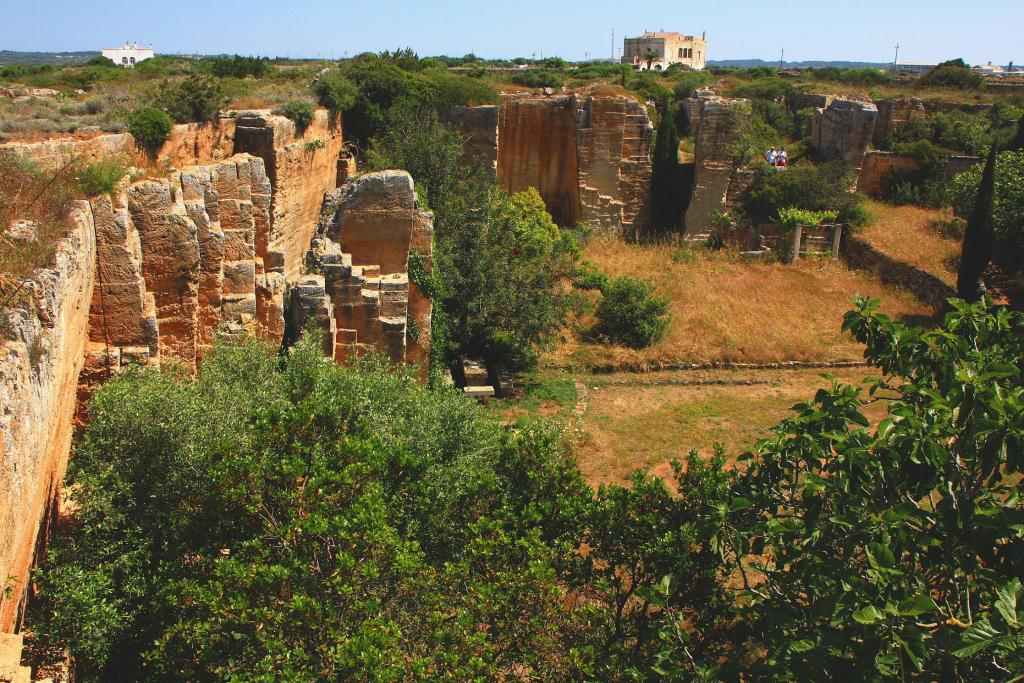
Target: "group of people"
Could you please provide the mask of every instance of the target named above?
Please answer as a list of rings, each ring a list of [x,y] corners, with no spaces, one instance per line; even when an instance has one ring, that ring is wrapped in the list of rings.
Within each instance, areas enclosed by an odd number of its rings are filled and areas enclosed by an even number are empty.
[[[765,157],[770,166],[778,168],[788,168],[788,154],[784,148],[777,150],[774,146],[766,153]]]

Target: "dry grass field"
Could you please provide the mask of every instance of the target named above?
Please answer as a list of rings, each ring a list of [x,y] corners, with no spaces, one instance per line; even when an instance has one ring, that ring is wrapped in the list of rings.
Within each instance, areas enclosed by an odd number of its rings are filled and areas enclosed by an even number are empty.
[[[597,237],[587,242],[583,255],[610,276],[629,275],[654,282],[660,293],[670,298],[673,318],[667,337],[655,346],[639,351],[582,341],[591,319],[576,320],[575,332],[547,356],[548,363],[584,370],[651,370],[676,362],[730,361],[735,362],[825,361],[861,359],[861,349],[854,339],[841,331],[842,318],[857,293],[883,300],[882,309],[896,318],[918,323],[931,318],[937,312],[905,291],[882,285],[874,276],[850,269],[840,261],[806,260],[793,265],[745,262],[737,253],[726,251],[687,250],[671,245],[633,245],[614,238]]]
[[[595,376],[587,378],[587,410],[583,417],[577,452],[582,472],[591,483],[624,483],[635,469],[647,470],[659,476],[671,476],[670,460],[684,458],[691,448],[707,456],[714,452],[715,444],[722,444],[729,458],[737,457],[761,439],[768,437],[770,428],[791,415],[791,407],[796,403],[812,399],[818,389],[830,385],[817,369],[793,371],[732,371],[665,373]],[[833,370],[830,374],[842,383],[859,385],[863,379],[872,375],[872,368]],[[753,384],[715,385],[681,385],[663,384],[674,380],[691,382],[698,379],[711,380],[748,381]],[[874,422],[885,416],[885,405],[880,402],[867,405],[864,412]]]
[[[882,203],[872,203],[871,210],[876,220],[857,235],[871,244],[877,249],[893,259],[917,267],[930,273],[952,287],[956,286],[958,259],[963,238],[941,229],[953,218],[949,212],[910,206],[893,206]]]

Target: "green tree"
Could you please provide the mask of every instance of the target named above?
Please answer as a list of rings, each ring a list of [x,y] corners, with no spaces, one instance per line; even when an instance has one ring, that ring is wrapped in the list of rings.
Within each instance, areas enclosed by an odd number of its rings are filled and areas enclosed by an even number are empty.
[[[500,371],[523,371],[536,364],[536,347],[545,343],[564,325],[573,297],[560,286],[573,276],[579,252],[574,239],[555,225],[536,189],[510,195],[497,188],[492,172],[477,168],[435,209],[442,218],[435,227],[436,258],[443,281],[441,302],[449,328],[445,360],[457,383],[464,384],[462,365],[465,358],[482,360],[488,370],[489,383],[497,388]]]
[[[313,122],[315,115],[315,109],[311,103],[301,100],[292,100],[274,109],[272,113],[284,116],[291,120],[295,125],[300,134]]]
[[[994,144],[986,162],[971,214],[968,220],[963,242],[960,269],[958,275],[957,287],[959,296],[969,301],[975,301],[980,298],[983,290],[982,274],[990,261],[994,238],[993,221],[997,151]]]
[[[154,107],[142,106],[135,109],[128,117],[128,129],[138,145],[151,153],[160,148],[166,141],[173,127],[173,121],[167,113]]]
[[[719,670],[715,679],[796,680],[1005,680],[1024,673],[1016,580],[1021,575],[1024,541],[1017,530],[1024,517],[1018,476],[1024,463],[1024,379],[1021,374],[1023,316],[982,303],[970,305],[956,300],[939,329],[908,328],[876,312],[878,303],[860,299],[843,326],[866,346],[866,357],[881,373],[868,390],[836,384],[794,407],[795,415],[772,430],[774,434],[741,459],[742,465],[716,508],[724,515],[708,517],[714,539],[735,573],[739,647]],[[872,426],[861,409],[885,396],[889,415]],[[661,665],[692,666],[679,644],[662,651]]]
[[[1016,131],[1013,138],[1011,139],[1006,148],[1007,151],[1024,151],[1024,115],[1022,115],[1018,121]]]
[[[358,90],[354,84],[338,71],[332,70],[319,76],[313,88],[319,104],[332,111],[343,111],[353,106],[358,95]]]
[[[655,286],[649,282],[626,276],[613,279],[604,289],[596,311],[597,323],[594,328],[594,334],[605,337],[614,343],[620,343],[631,348],[646,348],[663,338],[669,326],[670,316],[668,299],[655,295]]]
[[[661,106],[660,116],[652,162],[651,193],[651,229],[656,234],[669,234],[678,230],[682,217],[683,201],[683,191],[680,181],[678,158],[679,138],[676,131],[674,114],[669,103],[665,101]],[[634,235],[633,239],[639,239],[640,235]]]
[[[1003,266],[1015,270],[1014,262],[1019,263],[1024,254],[1024,151],[999,152],[995,173],[995,196],[993,204],[993,232],[998,247],[996,255]],[[972,215],[983,174],[984,165],[977,165],[954,178],[948,188],[949,200],[959,217],[966,219]]]
[[[164,110],[178,123],[213,121],[218,117],[220,109],[226,102],[221,85],[209,77],[196,74],[191,74],[175,85],[165,82],[155,100],[158,107]]]

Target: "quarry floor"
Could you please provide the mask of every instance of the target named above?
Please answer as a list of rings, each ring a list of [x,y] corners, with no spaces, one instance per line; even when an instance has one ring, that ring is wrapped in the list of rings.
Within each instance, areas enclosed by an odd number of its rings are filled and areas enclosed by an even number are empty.
[[[842,319],[857,293],[881,299],[883,312],[911,324],[930,324],[940,312],[899,287],[883,284],[876,274],[852,269],[840,261],[816,260],[794,264],[750,263],[729,252],[690,251],[670,245],[640,246],[604,238],[588,241],[583,254],[610,275],[631,275],[653,281],[670,300],[674,319],[665,340],[649,349],[638,351],[586,342],[585,330],[593,321],[586,316],[573,322],[575,330],[544,356],[542,369],[524,380],[514,399],[492,402],[486,409],[505,422],[527,415],[544,415],[564,422],[584,474],[591,483],[625,483],[633,470],[644,470],[663,477],[671,476],[670,459],[684,459],[690,448],[709,456],[720,443],[732,461],[769,435],[771,427],[792,414],[793,404],[812,399],[817,389],[829,386],[828,373],[839,382],[858,385],[878,373],[868,366],[836,368],[661,370],[668,364],[714,362],[757,363],[863,361],[863,347],[841,330]],[[953,286],[960,241],[941,227],[950,216],[933,210],[872,204],[873,221],[858,236],[892,259],[923,269]],[[885,415],[884,401],[865,405],[864,412],[873,423]]]

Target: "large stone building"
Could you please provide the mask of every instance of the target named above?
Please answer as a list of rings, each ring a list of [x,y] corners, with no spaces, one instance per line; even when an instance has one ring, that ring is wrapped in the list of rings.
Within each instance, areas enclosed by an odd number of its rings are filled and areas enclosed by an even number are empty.
[[[125,43],[124,45],[114,48],[106,48],[101,51],[102,56],[110,59],[117,65],[129,68],[142,61],[154,57],[154,50],[151,48],[146,48],[133,43]]]
[[[639,70],[647,70],[662,71],[674,64],[681,64],[696,70],[701,70],[705,67],[707,59],[706,33],[699,37],[685,35],[678,33],[648,32],[638,37],[624,39],[622,63],[632,65]],[[655,57],[649,64],[646,57],[650,51]]]

